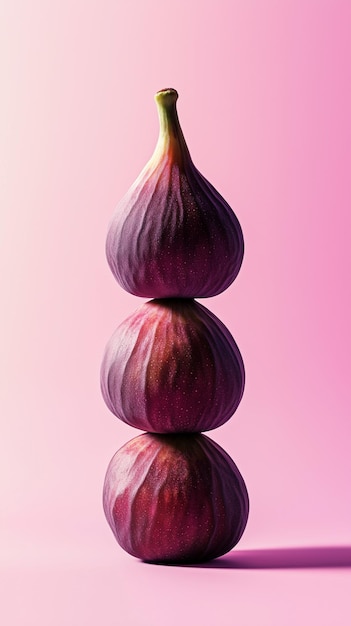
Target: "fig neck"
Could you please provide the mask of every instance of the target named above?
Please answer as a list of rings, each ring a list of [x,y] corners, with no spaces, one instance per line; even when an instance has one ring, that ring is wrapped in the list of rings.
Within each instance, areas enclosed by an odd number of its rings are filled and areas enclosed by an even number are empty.
[[[160,129],[159,136],[154,155],[156,157],[167,156],[173,162],[177,163],[181,168],[191,163],[191,159],[179,121],[176,106],[176,102],[178,98],[178,93],[173,89],[164,89],[156,93],[155,100],[157,105]]]

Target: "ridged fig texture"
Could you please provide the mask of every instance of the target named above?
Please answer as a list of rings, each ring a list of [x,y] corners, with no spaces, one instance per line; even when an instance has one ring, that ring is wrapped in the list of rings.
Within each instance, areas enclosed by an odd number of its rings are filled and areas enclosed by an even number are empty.
[[[205,561],[226,554],[239,540],[247,523],[249,507],[248,495],[244,481],[234,462],[220,446],[204,435],[160,435],[146,433],[131,440],[118,451],[110,462],[104,483],[103,500],[105,514],[118,543],[129,553],[145,561],[164,563],[187,563]]]
[[[164,299],[148,301],[140,307],[119,326],[107,344],[101,368],[101,384],[102,394],[109,409],[119,418],[130,425],[150,432],[163,433],[206,431],[220,426],[230,418],[238,406],[244,390],[244,365],[237,345],[226,327],[214,314],[196,301],[189,299]]]
[[[106,245],[107,260],[116,279],[125,290],[135,295],[150,298],[184,297],[188,298],[213,296],[225,290],[235,279],[242,263],[244,248],[242,231],[238,219],[227,203],[210,183],[205,179],[192,162],[179,122],[176,107],[178,95],[174,89],[165,89],[157,93],[155,97],[159,115],[160,133],[154,154],[130,189],[118,205],[109,227]]]

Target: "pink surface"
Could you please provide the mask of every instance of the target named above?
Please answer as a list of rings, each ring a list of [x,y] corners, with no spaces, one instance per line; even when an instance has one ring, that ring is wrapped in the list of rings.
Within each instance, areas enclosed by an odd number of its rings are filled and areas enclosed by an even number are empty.
[[[351,3],[339,0],[176,2],[150,0],[125,2],[12,0],[1,4],[1,231],[1,421],[1,508],[3,621],[14,626],[122,624],[154,626],[178,623],[271,625],[349,623],[351,515],[350,485],[350,226]],[[179,118],[195,164],[234,208],[243,229],[247,251],[237,280],[225,293],[204,302],[231,331],[243,355],[247,378],[245,395],[233,419],[210,435],[233,457],[245,479],[251,499],[250,521],[239,545],[224,561],[228,567],[179,568],[144,565],[120,551],[102,514],[101,493],[105,471],[114,451],[139,432],[118,421],[107,409],[100,394],[99,373],[104,346],[117,325],[143,301],[120,290],[107,266],[104,249],[107,226],[115,205],[139,173],[154,149],[159,128],[153,94],[167,85],[179,90]],[[304,547],[317,550],[291,552],[287,549]],[[279,552],[261,553],[272,547]]]

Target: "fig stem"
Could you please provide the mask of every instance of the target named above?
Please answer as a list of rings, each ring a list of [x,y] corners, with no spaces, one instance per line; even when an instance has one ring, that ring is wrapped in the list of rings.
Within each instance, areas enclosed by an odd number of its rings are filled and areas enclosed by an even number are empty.
[[[155,95],[155,99],[158,111],[159,121],[160,126],[159,137],[155,152],[158,156],[162,153],[167,153],[173,161],[177,161],[179,165],[183,165],[187,162],[191,162],[191,158],[181,128],[176,107],[176,102],[178,98],[178,94],[176,90],[172,88],[159,90]]]

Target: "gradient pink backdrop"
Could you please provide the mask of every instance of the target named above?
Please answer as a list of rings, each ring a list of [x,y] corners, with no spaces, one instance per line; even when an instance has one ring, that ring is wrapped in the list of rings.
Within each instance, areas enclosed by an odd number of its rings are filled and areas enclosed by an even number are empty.
[[[350,624],[349,569],[341,568],[188,568],[147,566],[124,554],[115,542],[102,513],[101,490],[106,467],[115,450],[139,432],[119,422],[105,407],[99,390],[99,370],[104,346],[117,324],[142,302],[122,291],[115,282],[104,258],[106,227],[115,206],[152,153],[157,138],[158,124],[153,94],[168,85],[179,90],[179,117],[195,164],[231,204],[242,224],[247,248],[243,266],[235,283],[223,294],[204,302],[231,330],[243,354],[247,375],[246,393],[234,418],[210,435],[234,458],[247,482],[251,500],[250,521],[237,553],[270,547],[345,546],[351,543],[350,366],[351,168],[351,3],[347,0],[249,0],[185,1],[9,0],[0,4],[1,123],[1,421],[1,480],[2,589],[7,589],[0,609],[8,626],[57,626],[196,624],[245,625]]]

